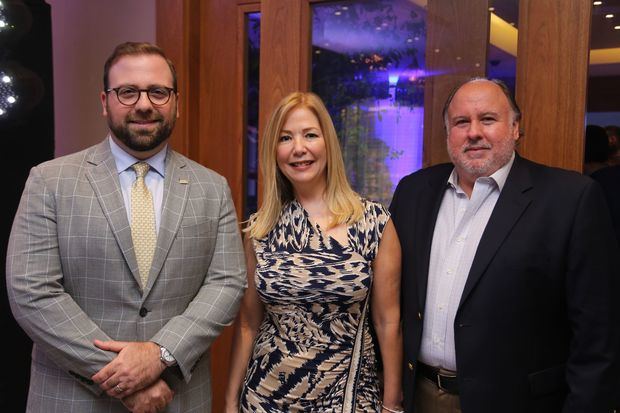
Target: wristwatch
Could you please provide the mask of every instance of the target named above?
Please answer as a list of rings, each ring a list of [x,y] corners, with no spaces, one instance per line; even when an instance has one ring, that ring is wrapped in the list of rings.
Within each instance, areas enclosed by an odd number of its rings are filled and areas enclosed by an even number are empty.
[[[171,367],[176,365],[177,363],[176,359],[173,356],[168,349],[167,349],[163,346],[160,345],[160,361],[166,365],[166,367]]]

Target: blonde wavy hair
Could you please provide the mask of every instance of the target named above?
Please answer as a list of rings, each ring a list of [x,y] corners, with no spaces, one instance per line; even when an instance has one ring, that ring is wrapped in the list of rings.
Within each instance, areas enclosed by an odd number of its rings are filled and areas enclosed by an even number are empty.
[[[363,207],[360,197],[351,187],[347,179],[341,151],[336,132],[331,118],[323,102],[316,94],[308,92],[293,92],[282,99],[277,105],[270,118],[261,141],[259,151],[259,166],[263,181],[261,207],[249,220],[244,232],[249,232],[250,236],[255,239],[263,238],[275,227],[284,205],[295,198],[293,186],[277,166],[276,153],[280,135],[284,124],[290,112],[297,108],[303,107],[308,109],[317,117],[325,143],[327,156],[327,177],[325,197],[328,208],[332,215],[330,227],[357,222],[363,215]]]

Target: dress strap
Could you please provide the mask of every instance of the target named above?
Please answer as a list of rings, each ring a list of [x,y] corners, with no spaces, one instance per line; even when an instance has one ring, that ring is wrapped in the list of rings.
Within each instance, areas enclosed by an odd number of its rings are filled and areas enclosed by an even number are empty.
[[[372,277],[371,280],[371,284],[369,287],[369,292],[364,303],[356,335],[354,346],[352,350],[350,366],[345,389],[342,413],[352,413],[355,411],[355,407],[357,396],[357,391],[359,378],[361,367],[362,356],[364,352],[364,338],[366,318],[367,316],[372,286]]]

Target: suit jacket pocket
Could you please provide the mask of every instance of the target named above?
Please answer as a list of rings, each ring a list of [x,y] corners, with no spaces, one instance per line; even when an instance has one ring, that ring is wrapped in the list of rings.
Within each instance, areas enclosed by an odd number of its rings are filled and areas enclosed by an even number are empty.
[[[209,217],[203,218],[197,220],[193,219],[188,219],[184,220],[181,224],[179,235],[186,238],[213,238],[217,235],[216,231],[217,220],[214,218]]]
[[[531,395],[535,397],[547,395],[558,391],[563,390],[567,387],[565,376],[566,364],[562,364],[535,372],[528,375]]]

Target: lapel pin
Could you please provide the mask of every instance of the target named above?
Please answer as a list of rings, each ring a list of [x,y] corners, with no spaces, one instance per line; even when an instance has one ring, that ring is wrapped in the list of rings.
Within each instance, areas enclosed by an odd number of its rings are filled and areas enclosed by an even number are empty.
[[[182,184],[188,184],[189,182],[188,180],[184,179],[179,179],[179,183]]]

